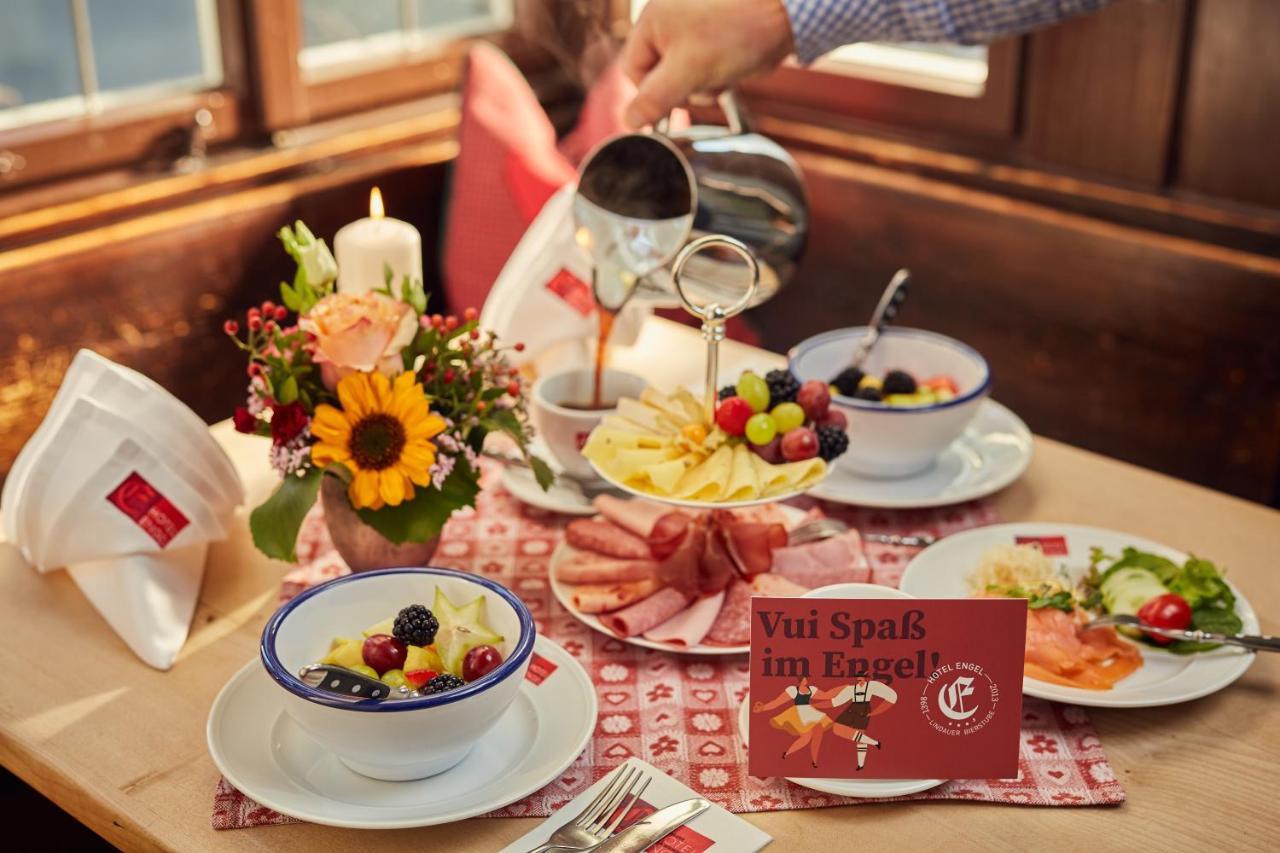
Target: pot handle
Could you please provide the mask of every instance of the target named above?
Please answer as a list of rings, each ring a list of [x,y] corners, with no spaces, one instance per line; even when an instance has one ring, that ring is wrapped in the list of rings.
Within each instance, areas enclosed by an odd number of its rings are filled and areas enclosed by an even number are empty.
[[[726,89],[715,98],[716,102],[725,116],[726,130],[726,135],[734,137],[750,131],[746,121],[736,93],[733,89]],[[670,114],[659,120],[654,127],[655,132],[668,137],[673,136],[669,131]],[[707,96],[698,96],[693,97],[700,99]]]

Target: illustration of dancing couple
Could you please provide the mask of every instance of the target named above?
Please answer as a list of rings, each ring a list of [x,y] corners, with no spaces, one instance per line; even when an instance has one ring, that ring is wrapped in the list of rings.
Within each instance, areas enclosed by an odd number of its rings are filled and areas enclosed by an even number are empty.
[[[867,733],[871,717],[878,716],[893,707],[897,700],[897,693],[886,684],[869,679],[866,673],[856,673],[853,682],[825,690],[809,683],[808,677],[801,677],[795,685],[788,686],[770,702],[755,701],[751,710],[755,713],[769,712],[787,705],[785,710],[770,719],[770,724],[775,728],[793,735],[795,739],[783,753],[783,759],[808,747],[813,768],[817,768],[820,748],[827,731],[854,744],[856,751],[856,771],[864,769],[868,750],[881,747],[881,743]],[[838,711],[834,717],[827,715],[826,710]]]

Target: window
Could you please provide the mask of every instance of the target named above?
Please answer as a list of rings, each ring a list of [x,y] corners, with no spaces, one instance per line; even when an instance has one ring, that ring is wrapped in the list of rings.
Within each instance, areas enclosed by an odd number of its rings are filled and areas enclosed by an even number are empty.
[[[145,103],[166,96],[216,89],[223,81],[217,13],[212,0],[0,0],[0,119],[0,129],[103,113],[117,106]]]
[[[305,81],[323,80],[402,61],[416,56],[437,54],[450,42],[460,38],[502,30],[511,25],[512,0],[300,0],[303,37],[298,59]]]
[[[967,46],[944,44],[904,43],[898,44],[860,43],[840,47],[818,60],[812,67],[816,70],[862,78],[905,87],[910,87],[962,97],[979,97],[984,93],[988,74],[988,49],[984,46]]]

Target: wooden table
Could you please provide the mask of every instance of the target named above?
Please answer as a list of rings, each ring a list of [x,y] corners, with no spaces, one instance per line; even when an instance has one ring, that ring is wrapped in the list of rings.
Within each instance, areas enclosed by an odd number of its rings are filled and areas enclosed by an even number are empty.
[[[61,572],[42,577],[27,567],[15,548],[0,543],[0,670],[10,675],[0,692],[0,762],[106,839],[126,849],[228,850],[233,849],[492,851],[530,829],[532,821],[477,819],[442,827],[369,833],[303,824],[217,832],[210,828],[211,799],[218,774],[205,747],[205,721],[213,698],[226,680],[256,654],[260,630],[273,608],[284,565],[258,556],[243,525],[211,551],[204,586],[188,642],[172,672],[155,672],[134,657]],[[1238,683],[1212,697],[1168,709],[1090,711],[1111,762],[1129,794],[1120,808],[1037,808],[941,802],[868,805],[745,816],[775,837],[774,850],[870,849],[1118,849],[1153,843],[1160,849],[1273,849],[1280,834],[1280,812],[1273,799],[1280,748],[1280,657],[1263,655]],[[1035,459],[1024,478],[995,498],[1002,520],[1049,520],[1111,527],[1213,557],[1248,595],[1270,633],[1278,632],[1280,513],[1046,439],[1036,439]],[[703,346],[695,331],[652,320],[633,349],[619,351],[614,360],[621,367],[639,367],[661,385],[700,382]],[[243,476],[253,503],[273,486],[260,440],[238,435],[225,422],[213,428]],[[723,375],[772,366],[780,357],[732,344],[724,354]]]

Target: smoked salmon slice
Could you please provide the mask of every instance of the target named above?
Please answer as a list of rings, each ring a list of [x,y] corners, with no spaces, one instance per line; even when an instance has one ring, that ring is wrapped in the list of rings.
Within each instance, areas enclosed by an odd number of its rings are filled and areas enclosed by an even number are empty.
[[[1028,676],[1052,683],[1094,690],[1107,690],[1142,666],[1143,660],[1138,648],[1122,639],[1112,627],[1106,627],[1083,630],[1086,617],[1080,611],[1070,614],[1058,609],[1047,607],[1028,611],[1024,672]]]

